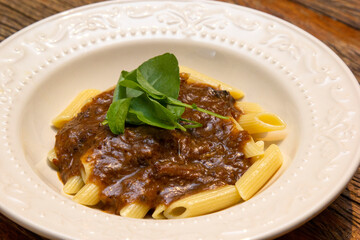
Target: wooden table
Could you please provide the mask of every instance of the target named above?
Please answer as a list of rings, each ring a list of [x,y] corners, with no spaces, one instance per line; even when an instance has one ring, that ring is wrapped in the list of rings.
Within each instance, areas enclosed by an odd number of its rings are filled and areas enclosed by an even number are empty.
[[[347,64],[360,83],[360,0],[233,0],[223,0],[223,1],[252,8],[269,13],[290,22],[307,31],[322,41],[341,57],[343,61]],[[288,239],[322,239],[326,240],[333,239],[360,239],[360,167],[357,172],[342,194],[326,209],[312,220],[295,230],[279,238],[283,240]],[[99,0],[0,0],[0,41],[27,26],[44,18],[62,11],[90,3],[99,2]],[[45,239],[18,225],[0,214],[0,239]]]

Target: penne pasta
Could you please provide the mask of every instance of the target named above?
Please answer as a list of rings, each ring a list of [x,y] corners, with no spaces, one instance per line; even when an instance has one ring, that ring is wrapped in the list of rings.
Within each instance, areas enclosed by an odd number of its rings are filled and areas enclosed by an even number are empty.
[[[132,203],[123,207],[120,211],[120,215],[124,217],[137,218],[144,218],[145,214],[146,215],[150,208],[147,205],[139,203]]]
[[[236,101],[234,105],[236,108],[240,110],[245,114],[251,113],[255,113],[264,112],[263,108],[258,104],[256,103],[250,102]]]
[[[81,171],[81,175],[83,179],[84,182],[86,183],[88,180],[90,175],[91,175],[93,168],[93,166],[88,162],[82,162],[83,164],[84,169],[85,170]]]
[[[262,113],[251,113],[243,115],[238,119],[239,124],[247,131],[251,134],[258,133],[280,130],[281,130],[285,129],[286,125],[285,124],[276,114],[264,112],[260,112]]]
[[[251,137],[251,140],[247,142],[244,146],[243,151],[246,158],[251,158],[256,156],[263,155],[264,153],[264,142],[260,141],[259,141],[255,143],[253,139]]]
[[[192,195],[189,196],[176,201],[167,208],[164,213],[165,217],[170,218],[184,218],[196,216],[205,214],[220,210],[233,205],[237,203],[241,200],[240,196],[234,185],[226,185],[213,190],[209,190]]]
[[[229,118],[232,122],[234,126],[237,131],[243,131],[244,130],[241,126],[233,117],[229,117]]]
[[[80,174],[81,172],[81,176],[84,182],[87,183],[87,181],[92,172],[93,168],[93,166],[88,160],[88,158],[91,152],[91,150],[90,148],[87,152],[80,157],[80,160],[83,166],[83,169],[81,169]]]
[[[84,185],[84,183],[81,176],[74,176],[70,178],[69,178],[65,184],[63,188],[63,191],[67,194],[76,194]]]
[[[60,128],[67,122],[77,115],[80,111],[82,107],[86,104],[91,101],[92,98],[100,93],[100,91],[95,89],[88,89],[79,93],[73,101],[68,105],[66,109],[61,112],[57,117],[53,119],[52,123],[56,128]]]
[[[251,158],[251,162],[253,163],[262,158],[263,156],[263,154],[258,154],[260,155],[256,155],[252,157]],[[264,150],[265,143],[262,141],[258,141],[254,143],[256,144],[255,145],[259,146],[257,147]]]
[[[57,156],[54,148],[48,152],[47,157],[48,163],[50,167],[58,171],[58,167],[54,164],[54,159],[57,159]]]
[[[156,219],[163,219],[165,218],[164,213],[164,212],[166,208],[167,207],[163,204],[161,204],[157,206],[154,211],[152,215],[153,218]]]
[[[254,134],[252,135],[254,139],[258,140],[267,141],[278,141],[282,140],[287,136],[288,132],[287,128],[282,130],[275,131],[260,133]]]
[[[87,181],[88,176],[87,175],[85,172],[84,168],[81,168],[80,171],[80,175],[84,183],[88,182]]]
[[[265,143],[263,142],[265,141],[256,141],[255,144],[260,148],[263,150],[264,150]]]
[[[226,90],[236,99],[240,99],[244,97],[244,92],[227,84],[219,81],[203,74],[197,71],[187,67],[183,66],[179,66],[180,72],[181,73],[182,72],[190,74],[190,78],[186,81],[189,83],[200,83],[207,84],[215,88],[217,88],[221,90]]]
[[[280,167],[282,165],[283,159],[281,152],[277,145],[273,144],[266,149],[263,157],[254,163],[240,178],[235,185],[242,199],[247,200],[251,198],[256,192],[258,192]]]
[[[246,158],[250,158],[258,156],[263,155],[264,151],[264,142],[262,141],[254,142],[253,138],[251,138],[244,146],[243,151]],[[244,131],[244,130],[238,122],[232,117],[228,118],[233,122],[234,126],[237,131]]]
[[[53,163],[53,160],[57,158],[56,153],[54,148],[50,150],[47,155],[47,158],[49,162]]]
[[[97,204],[100,200],[100,187],[93,183],[86,183],[76,194],[73,199],[74,201],[84,205],[92,206]]]

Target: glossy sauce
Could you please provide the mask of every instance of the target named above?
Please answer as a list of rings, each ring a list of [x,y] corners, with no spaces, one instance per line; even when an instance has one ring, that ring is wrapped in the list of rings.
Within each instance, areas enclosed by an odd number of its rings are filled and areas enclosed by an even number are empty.
[[[200,122],[203,126],[198,128],[189,129],[185,132],[178,130],[167,130],[149,126],[127,126],[124,134],[118,135],[112,134],[108,127],[101,124],[112,101],[112,91],[107,91],[95,97],[93,101],[85,106],[80,114],[61,128],[56,136],[55,150],[58,157],[54,164],[58,166],[61,180],[65,183],[69,177],[80,174],[81,164],[80,157],[84,155],[87,162],[94,165],[93,173],[88,180],[101,186],[101,208],[106,211],[118,214],[121,208],[127,203],[140,202],[147,204],[151,209],[161,203],[168,204],[184,196],[227,184],[234,184],[251,164],[249,160],[245,158],[242,152],[243,146],[250,138],[247,132],[235,130],[232,122],[190,109],[186,109],[182,117]],[[194,103],[201,107],[225,116],[239,117],[242,113],[234,107],[234,100],[227,91],[219,91],[205,85],[186,84],[187,75],[182,73],[179,100],[190,104]]]

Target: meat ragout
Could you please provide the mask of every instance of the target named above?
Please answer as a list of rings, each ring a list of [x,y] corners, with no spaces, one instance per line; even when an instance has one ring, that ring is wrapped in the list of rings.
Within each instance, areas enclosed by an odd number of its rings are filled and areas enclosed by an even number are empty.
[[[186,129],[188,131],[162,129],[146,125],[135,126],[127,125],[124,133],[119,135],[112,134],[109,127],[101,124],[105,119],[106,113],[112,101],[113,89],[99,94],[89,103],[83,107],[81,112],[73,119],[64,125],[57,133],[55,147],[57,158],[53,162],[59,169],[59,175],[64,184],[71,176],[80,175],[80,169],[83,168],[80,158],[94,166],[88,181],[95,183],[102,189],[100,196],[101,202],[99,207],[105,211],[118,214],[121,208],[127,204],[137,202],[145,204],[152,208],[160,204],[168,205],[178,199],[202,191],[219,187],[228,184],[234,184],[251,165],[251,161],[245,158],[242,151],[244,145],[250,138],[249,134],[245,131],[236,130],[232,121],[228,119],[222,119],[191,109],[185,109],[183,117],[201,123],[202,127]],[[243,113],[234,107],[235,101],[227,91],[218,90],[203,84],[191,84],[187,83],[188,74],[180,74],[181,82],[179,100],[185,103],[192,104],[225,116],[230,116],[236,119]]]

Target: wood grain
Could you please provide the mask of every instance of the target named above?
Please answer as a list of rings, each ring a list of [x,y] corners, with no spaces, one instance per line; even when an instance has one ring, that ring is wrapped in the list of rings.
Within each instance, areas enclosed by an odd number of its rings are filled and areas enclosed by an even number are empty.
[[[31,1],[17,0],[0,0],[0,41],[4,40],[7,37],[21,29],[33,23],[42,19],[63,11],[88,4],[97,2],[101,2],[101,0],[66,0],[62,1],[58,0],[35,0]]]
[[[29,231],[15,223],[8,219],[7,217],[0,213],[0,239],[3,240],[25,239],[30,240],[39,240],[46,239],[36,234]]]
[[[333,50],[349,67],[360,83],[360,0],[234,0],[222,0],[222,1],[252,8],[271,14],[294,24],[318,38]],[[280,240],[317,239],[322,240],[335,239],[356,240],[360,239],[360,168],[344,191],[333,203],[317,216],[299,228],[277,239]],[[14,33],[35,22],[59,12],[83,5],[101,1],[99,0],[34,0],[30,1],[22,0],[0,0],[0,42]],[[0,214],[0,239],[45,239],[23,228]]]
[[[315,1],[311,0],[292,0],[298,3],[315,10],[323,14],[331,17],[338,21],[342,22],[351,26],[356,29],[360,30],[360,2],[357,0],[319,0]]]

